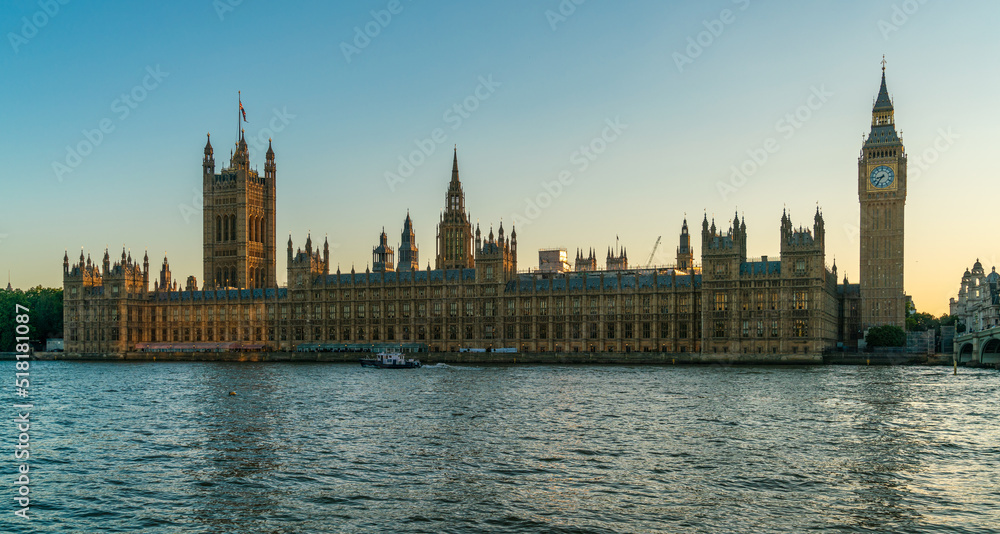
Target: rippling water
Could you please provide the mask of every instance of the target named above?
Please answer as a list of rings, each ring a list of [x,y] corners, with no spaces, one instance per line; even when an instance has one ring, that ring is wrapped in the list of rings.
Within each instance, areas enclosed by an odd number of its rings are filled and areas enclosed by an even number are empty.
[[[985,370],[915,367],[835,367],[775,368],[526,366],[504,367],[431,366],[416,370],[381,370],[334,364],[37,362],[32,366],[32,523],[11,522],[11,532],[202,532],[206,533],[379,532],[996,532],[1000,527],[1000,439],[997,402],[1000,372]],[[5,452],[4,477],[11,480],[16,465]],[[12,491],[6,483],[8,512],[13,519]]]

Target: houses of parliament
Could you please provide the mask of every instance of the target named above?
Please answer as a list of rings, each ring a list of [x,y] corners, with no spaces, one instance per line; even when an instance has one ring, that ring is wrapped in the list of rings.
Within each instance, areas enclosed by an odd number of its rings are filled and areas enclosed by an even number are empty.
[[[125,251],[113,261],[107,249],[99,263],[82,252],[77,262],[64,255],[64,339],[67,353],[119,353],[148,350],[208,351],[213,350],[374,350],[401,346],[414,351],[513,350],[524,352],[635,352],[742,354],[817,354],[841,345],[854,347],[870,325],[904,325],[903,262],[903,218],[906,192],[906,153],[897,134],[883,66],[881,83],[872,111],[871,129],[858,158],[861,247],[860,284],[838,279],[836,264],[827,267],[824,218],[819,208],[805,226],[782,213],[775,230],[780,233],[780,256],[747,257],[748,222],[736,215],[729,221],[701,220],[699,263],[687,219],[680,224],[675,266],[663,268],[630,267],[625,250],[609,249],[602,267],[593,251],[577,254],[572,268],[519,272],[517,229],[474,227],[467,213],[456,148],[436,235],[433,267],[420,268],[418,242],[408,213],[403,221],[398,252],[391,247],[384,229],[372,251],[372,268],[363,272],[331,272],[330,244],[314,242],[309,235],[300,247],[289,238],[284,252],[288,287],[278,287],[276,275],[278,246],[275,231],[277,165],[273,148],[267,147],[263,176],[251,167],[247,144],[241,133],[228,164],[217,171],[210,137],[203,154],[203,267],[201,288],[195,276],[175,279],[166,257],[154,272],[146,256],[140,262]]]

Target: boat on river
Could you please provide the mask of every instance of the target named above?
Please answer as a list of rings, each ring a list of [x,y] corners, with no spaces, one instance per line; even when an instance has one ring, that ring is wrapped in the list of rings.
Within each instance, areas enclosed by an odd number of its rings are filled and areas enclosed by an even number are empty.
[[[421,367],[420,361],[411,358],[407,359],[401,352],[383,352],[378,354],[373,358],[363,358],[360,361],[362,367],[388,368],[417,368]]]

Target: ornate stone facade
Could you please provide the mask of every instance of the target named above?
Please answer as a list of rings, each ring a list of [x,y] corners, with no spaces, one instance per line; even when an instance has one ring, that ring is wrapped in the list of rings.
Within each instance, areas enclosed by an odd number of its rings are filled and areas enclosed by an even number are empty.
[[[686,218],[681,227],[676,266],[663,268],[629,268],[624,248],[607,253],[606,270],[598,270],[595,250],[578,251],[573,272],[517,272],[517,230],[506,234],[502,225],[484,237],[477,224],[474,234],[458,172],[457,149],[436,238],[435,270],[419,268],[415,235],[409,213],[404,222],[396,271],[384,229],[373,252],[374,271],[331,274],[329,244],[315,248],[309,235],[303,249],[295,249],[290,235],[287,246],[288,287],[275,287],[274,244],[275,163],[269,146],[263,179],[250,168],[242,132],[229,166],[216,175],[211,144],[206,145],[203,162],[205,201],[204,232],[205,289],[199,291],[193,276],[179,289],[165,257],[158,278],[150,289],[148,256],[140,267],[126,252],[113,266],[107,253],[100,267],[82,254],[73,266],[64,255],[64,305],[65,347],[68,352],[88,353],[142,350],[241,350],[349,349],[404,345],[412,349],[439,351],[467,348],[512,348],[522,351],[643,351],[732,354],[814,354],[834,347],[839,340],[853,345],[867,324],[902,324],[902,220],[906,189],[905,153],[895,131],[883,74],[882,86],[873,111],[872,131],[859,159],[862,276],[860,285],[837,285],[837,268],[826,268],[824,218],[817,207],[811,228],[794,228],[786,212],[778,224],[781,241],[779,258],[747,258],[748,225],[737,214],[725,230],[703,218],[700,268],[696,263]]]
[[[241,130],[236,149],[232,154],[229,167],[223,168],[219,174],[215,173],[214,151],[209,139],[205,147],[203,163],[203,255],[205,287],[214,289],[233,288],[277,288],[275,225],[276,166],[270,142],[266,156],[264,177],[260,176],[250,165],[248,147]]]
[[[894,108],[887,91],[884,62],[880,89],[872,110],[871,130],[862,148],[858,163],[858,193],[861,206],[860,217],[860,288],[863,328],[879,325],[893,325],[905,328],[904,265],[904,210],[907,191],[907,156],[901,139],[897,134],[894,123]]]
[[[957,298],[950,299],[949,314],[957,318],[958,322],[965,326],[965,332],[977,332],[1000,326],[1000,275],[993,266],[991,273],[985,274],[983,267],[978,258],[970,271],[968,268],[963,275],[959,292]]]

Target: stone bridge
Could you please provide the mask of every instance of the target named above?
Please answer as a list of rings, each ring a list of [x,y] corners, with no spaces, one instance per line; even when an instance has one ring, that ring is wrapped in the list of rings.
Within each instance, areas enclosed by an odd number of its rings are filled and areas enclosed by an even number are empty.
[[[972,362],[986,364],[995,364],[1000,363],[1000,326],[974,332],[967,332],[956,336],[954,340],[954,357],[960,363]]]

